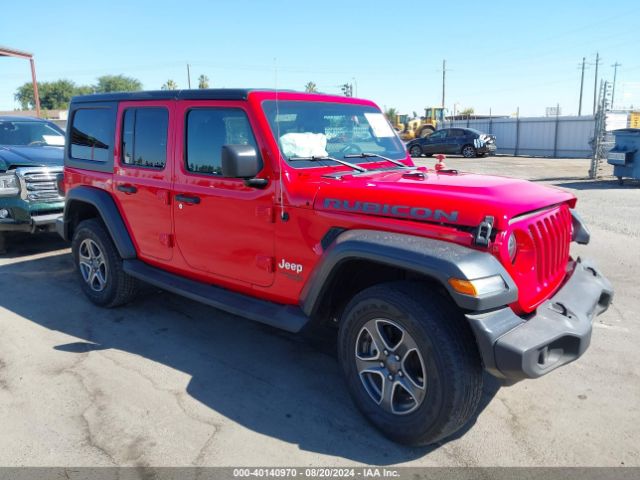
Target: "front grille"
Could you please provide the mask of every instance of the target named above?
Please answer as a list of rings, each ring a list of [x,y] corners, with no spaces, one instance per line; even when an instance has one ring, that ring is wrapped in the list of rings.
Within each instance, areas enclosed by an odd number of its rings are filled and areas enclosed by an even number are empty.
[[[536,256],[536,272],[539,284],[545,286],[555,282],[560,274],[564,275],[569,255],[569,249],[571,238],[571,216],[568,207],[564,206],[556,209],[544,216],[536,218],[533,222],[529,224],[528,229],[535,246]]]
[[[32,168],[18,168],[16,171],[21,184],[21,195],[24,200],[35,203],[50,202],[58,202],[64,199],[59,194],[57,187],[56,175],[63,172],[62,168],[34,167]]]

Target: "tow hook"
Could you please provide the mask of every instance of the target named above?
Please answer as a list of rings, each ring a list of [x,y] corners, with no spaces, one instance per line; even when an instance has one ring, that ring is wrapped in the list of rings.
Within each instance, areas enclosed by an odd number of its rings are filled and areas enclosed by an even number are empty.
[[[477,228],[475,239],[475,245],[487,247],[489,245],[490,237],[492,232],[494,220],[494,216],[486,216]]]

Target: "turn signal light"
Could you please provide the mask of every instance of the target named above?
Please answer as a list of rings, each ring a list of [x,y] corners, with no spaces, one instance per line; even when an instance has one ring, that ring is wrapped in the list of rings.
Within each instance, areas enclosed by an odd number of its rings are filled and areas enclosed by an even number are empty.
[[[492,276],[478,279],[470,280],[451,278],[448,281],[452,288],[459,293],[475,297],[480,297],[486,295],[499,293],[505,291],[507,287],[506,283],[500,275],[494,275]]]

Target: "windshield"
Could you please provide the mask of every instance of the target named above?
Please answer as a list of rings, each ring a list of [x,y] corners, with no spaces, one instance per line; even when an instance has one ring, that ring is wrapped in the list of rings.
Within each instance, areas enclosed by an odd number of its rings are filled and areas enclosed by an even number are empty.
[[[23,146],[64,146],[64,132],[55,125],[43,122],[29,121],[20,120],[16,121],[12,121],[0,120],[0,145]]]
[[[264,101],[263,108],[271,127],[274,137],[278,139],[282,154],[285,159],[305,157],[332,157],[340,159],[348,158],[353,163],[380,161],[379,158],[367,156],[361,158],[345,157],[349,155],[365,153],[374,154],[397,160],[405,160],[406,150],[387,120],[379,110],[374,107],[363,105],[320,102],[290,101],[279,101],[277,105],[275,101]],[[317,164],[297,161],[294,166],[301,167],[317,166]]]

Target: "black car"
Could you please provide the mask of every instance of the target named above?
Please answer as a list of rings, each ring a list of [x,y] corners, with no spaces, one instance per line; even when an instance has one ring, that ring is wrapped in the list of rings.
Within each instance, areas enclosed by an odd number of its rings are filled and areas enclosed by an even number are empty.
[[[427,137],[415,139],[407,143],[406,147],[409,151],[412,157],[418,157],[422,155],[430,156],[434,154],[460,154],[467,158],[479,157],[496,151],[496,137],[471,128],[450,128],[438,130]]]

